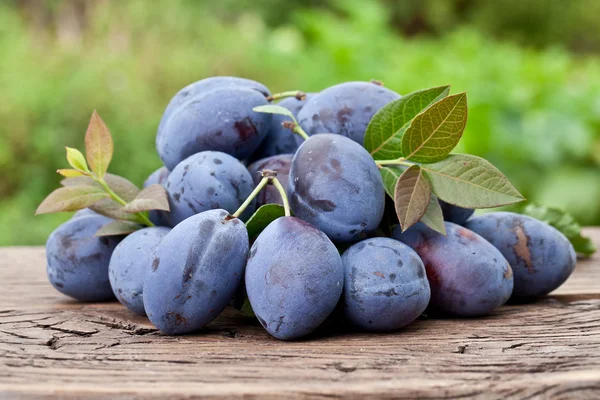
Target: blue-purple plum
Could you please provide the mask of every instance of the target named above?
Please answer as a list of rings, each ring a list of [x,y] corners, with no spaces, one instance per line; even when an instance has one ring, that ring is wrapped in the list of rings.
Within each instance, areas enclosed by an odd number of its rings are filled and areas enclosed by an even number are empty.
[[[117,245],[112,254],[109,266],[109,280],[114,294],[121,303],[130,310],[137,314],[145,315],[143,300],[143,286],[146,275],[150,272],[154,258],[154,253],[158,245],[171,229],[164,227],[147,227],[139,230],[130,234]]]
[[[309,135],[321,133],[333,133],[342,135],[349,138],[362,145],[366,129],[373,116],[386,104],[401,97],[399,94],[376,83],[370,82],[346,82],[328,88],[310,98],[299,112],[297,118],[300,125]]]
[[[423,263],[415,251],[405,244],[392,238],[375,237],[351,245],[342,255],[345,272],[344,280],[343,309],[347,319],[360,328],[371,331],[387,331],[399,329],[413,321],[428,307],[431,293]]]
[[[143,187],[145,188],[153,184],[159,184],[164,187],[167,179],[170,173],[168,169],[163,166],[152,173],[144,182]],[[158,226],[170,226],[169,219],[169,214],[167,211],[157,210],[149,210],[149,218],[151,222]]]
[[[512,271],[508,262],[498,250],[481,236],[466,228],[449,222],[445,222],[447,236],[438,233],[419,222],[402,234],[398,226],[393,230],[393,237],[404,242],[416,251],[424,263],[431,291],[430,310],[441,314],[468,317],[486,315],[505,303],[512,293],[514,281]]]
[[[461,225],[470,218],[473,214],[475,210],[470,208],[465,208],[453,205],[445,202],[441,200],[438,200],[440,204],[442,210],[443,216],[445,221],[453,222],[453,223]]]
[[[563,234],[552,226],[531,217],[509,212],[494,212],[469,219],[465,226],[482,236],[496,247],[510,263],[514,273],[514,285],[513,298],[522,300],[546,295],[564,283],[574,270],[576,263],[576,256],[573,246]]]
[[[105,301],[115,299],[110,285],[108,270],[110,259],[114,249],[121,240],[123,236],[95,237],[95,233],[104,225],[111,222],[110,218],[98,215],[88,215],[69,220],[57,228],[49,237],[46,244],[47,272],[50,283],[60,292],[81,301]]]
[[[253,89],[237,86],[228,86],[219,88],[206,92],[202,91],[173,109],[171,113],[161,123],[161,127],[157,136],[156,145],[158,153],[166,167],[171,171],[182,161],[193,154],[205,151],[220,151],[241,159],[245,158],[254,152],[266,136],[269,129],[272,118],[271,114],[253,112],[254,107],[269,104],[263,94]]]
[[[285,340],[298,339],[311,333],[328,317],[335,308],[340,298],[343,287],[343,265],[337,249],[324,233],[313,226],[295,217],[281,217],[269,224],[257,238],[251,248],[246,268],[245,281],[247,294],[251,305],[258,319],[267,332],[278,339]]]
[[[251,157],[251,160],[257,160],[281,154],[294,153],[302,141],[296,140],[296,135],[289,129],[282,126],[283,122],[290,121],[290,118],[282,115],[273,115],[269,131],[266,137],[258,148]],[[291,111],[295,117],[307,101],[315,95],[315,93],[308,93],[303,101],[293,97],[289,97],[284,99],[277,103],[278,106],[284,107]]]
[[[288,186],[289,172],[291,166],[293,154],[280,154],[256,161],[247,167],[256,185],[261,181],[262,177],[259,171],[266,170],[272,170],[277,171],[277,178],[285,189]],[[273,203],[278,204],[283,204],[283,202],[280,194],[276,187],[272,185],[268,185],[256,196],[256,208],[257,208],[265,204],[269,204]]]
[[[233,157],[225,153],[212,151],[205,151],[189,157],[176,166],[169,175],[165,184],[168,193],[170,208],[169,219],[170,225],[174,226],[192,215],[211,209],[224,209],[232,213],[236,211],[254,189],[253,180],[246,167]],[[250,216],[256,207],[254,200],[242,216],[244,219]]]
[[[143,300],[146,313],[151,322],[161,331],[168,334],[183,334],[200,330],[218,316],[232,299],[242,280],[249,246],[247,230],[241,220],[231,217],[227,211],[219,209],[202,212],[193,216],[180,223],[166,235],[156,249],[149,273],[146,277],[143,289]]]
[[[293,158],[288,185],[288,194],[291,206],[296,216],[314,225],[326,234],[335,242],[349,242],[364,239],[379,226],[384,212],[385,204],[385,191],[379,171],[370,154],[361,146],[346,137],[335,134],[319,134],[311,137],[300,146]]]
[[[175,110],[183,104],[199,96],[216,89],[227,87],[243,87],[255,90],[262,94],[265,98],[270,95],[268,88],[259,82],[243,78],[227,76],[216,76],[203,79],[187,86],[180,90],[170,101],[161,119],[158,130],[159,137],[164,134],[162,130],[165,124]]]

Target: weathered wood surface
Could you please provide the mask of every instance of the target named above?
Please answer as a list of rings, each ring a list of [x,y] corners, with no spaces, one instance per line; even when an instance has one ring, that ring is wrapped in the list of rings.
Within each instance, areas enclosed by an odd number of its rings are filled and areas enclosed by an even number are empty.
[[[205,397],[290,398],[523,398],[600,399],[600,257],[580,262],[569,281],[549,297],[533,304],[505,306],[485,319],[418,320],[403,331],[393,334],[343,333],[331,328],[309,341],[287,343],[273,340],[258,325],[229,310],[201,334],[171,338],[160,334],[143,318],[135,316],[117,303],[85,304],[74,302],[54,291],[46,280],[43,248],[0,248],[0,398],[187,398]],[[600,245],[600,229],[587,229],[587,233]]]

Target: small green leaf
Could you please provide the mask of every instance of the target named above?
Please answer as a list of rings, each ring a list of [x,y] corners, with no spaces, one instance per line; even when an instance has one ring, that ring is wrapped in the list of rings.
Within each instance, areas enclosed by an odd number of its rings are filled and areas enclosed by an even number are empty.
[[[157,210],[170,211],[169,204],[166,191],[162,185],[158,184],[153,184],[148,186],[138,193],[135,199],[129,203],[124,207],[123,211],[130,213],[134,213],[151,210]]]
[[[108,194],[96,187],[92,186],[76,186],[72,187],[63,187],[55,190],[46,197],[37,209],[35,215],[60,212],[74,211],[89,207],[101,200],[108,197]]]
[[[463,92],[440,100],[416,116],[402,138],[402,153],[403,157],[412,161],[424,163],[430,163],[440,161],[450,153],[458,143],[466,126],[467,118],[467,94]]]
[[[76,170],[85,172],[89,171],[85,158],[82,153],[78,150],[74,148],[66,147],[66,157],[69,164]]]
[[[110,236],[125,235],[136,231],[140,229],[144,228],[144,226],[136,223],[125,221],[113,221],[108,223],[103,226],[96,232],[94,236],[99,237],[106,236]]]
[[[433,192],[439,198],[451,204],[467,208],[490,208],[519,202],[525,199],[501,172],[485,159],[476,156],[465,154],[452,154],[443,160],[436,163],[420,165],[429,178]]]
[[[105,181],[110,188],[125,201],[130,202],[137,197],[140,190],[137,186],[128,180],[120,176],[107,173],[104,177]],[[84,176],[79,177],[72,177],[61,180],[61,185],[66,186],[88,185],[102,187],[91,178]]]
[[[380,172],[386,193],[393,199],[395,194],[395,190],[396,184],[398,180],[402,174],[406,169],[405,167],[397,166],[388,166],[380,168]]]
[[[284,208],[278,204],[265,204],[258,209],[248,220],[246,223],[246,227],[248,231],[250,242],[253,242],[260,233],[274,220],[285,215]]]
[[[402,137],[413,119],[422,111],[437,101],[447,96],[451,86],[443,86],[417,91],[406,95],[388,104],[382,108],[374,115],[369,124],[366,131],[364,141],[364,146],[376,160],[395,159],[402,156]]]
[[[420,220],[427,210],[430,200],[431,192],[431,188],[428,180],[420,166],[414,165],[406,170],[400,177],[397,182],[395,189],[395,198],[394,196],[395,209],[403,232]]]
[[[113,155],[114,147],[112,138],[107,127],[96,111],[94,109],[85,137],[85,143],[87,160],[91,169],[98,178],[102,178],[105,174],[111,161]]]
[[[581,227],[574,217],[562,209],[530,204],[523,210],[523,214],[527,215],[544,222],[552,226],[564,234],[573,245],[576,252],[585,256],[589,256],[596,252],[596,248],[592,241],[589,237],[584,237],[581,233]]]
[[[425,213],[420,221],[427,226],[432,229],[444,235],[446,235],[445,223],[444,222],[443,213],[437,197],[433,194],[431,194],[429,204]]]
[[[74,169],[58,169],[57,172],[58,173],[63,176],[66,177],[77,177],[84,176],[84,172],[83,174],[81,171]]]
[[[275,105],[261,105],[263,106],[258,106],[253,108],[253,111],[262,113],[275,114],[283,115],[289,117],[295,122],[296,122],[296,120],[292,112],[288,109],[284,107]]]
[[[251,318],[255,318],[256,317],[248,298],[246,297],[239,311],[243,316]]]

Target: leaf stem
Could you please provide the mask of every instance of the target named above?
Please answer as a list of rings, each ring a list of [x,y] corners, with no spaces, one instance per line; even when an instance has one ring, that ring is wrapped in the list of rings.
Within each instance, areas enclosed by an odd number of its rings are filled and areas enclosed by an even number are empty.
[[[231,215],[236,218],[237,218],[241,215],[256,196],[262,189],[266,186],[270,179],[269,177],[263,177],[262,179],[256,187],[251,193],[241,206]]]
[[[375,164],[379,166],[392,165],[400,165],[411,166],[416,164],[409,162],[405,159],[406,158],[401,157],[400,158],[392,160],[375,160]]]
[[[297,90],[295,91],[287,91],[273,94],[267,97],[267,101],[271,102],[271,101],[283,99],[289,97],[294,97],[298,100],[305,100],[306,98],[306,94],[301,91]]]
[[[95,174],[91,174],[92,179],[102,186],[102,187],[109,195],[113,200],[123,206],[126,206],[128,203],[124,200],[110,188],[103,178],[96,178]],[[154,227],[155,226],[143,212],[137,212],[136,215],[140,222],[150,227]]]
[[[291,216],[289,202],[286,194],[286,190],[283,187],[280,182],[276,177],[272,177],[271,182],[277,189],[278,190],[283,202],[284,212],[285,216],[287,217]]]

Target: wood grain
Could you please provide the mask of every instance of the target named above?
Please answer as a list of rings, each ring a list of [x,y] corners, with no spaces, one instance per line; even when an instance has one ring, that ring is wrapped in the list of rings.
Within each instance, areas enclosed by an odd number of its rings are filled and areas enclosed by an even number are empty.
[[[0,248],[0,398],[212,398],[480,398],[491,399],[554,398],[559,399],[600,398],[600,257],[580,261],[570,280],[550,296],[533,304],[504,306],[489,317],[477,319],[418,320],[402,331],[394,334],[369,334],[354,332],[332,323],[308,340],[299,342],[280,342],[268,336],[258,324],[229,310],[197,335],[171,337],[160,334],[144,318],[135,316],[117,303],[77,303],[54,291],[46,280],[43,248]],[[587,229],[588,233],[600,244],[600,229]]]

